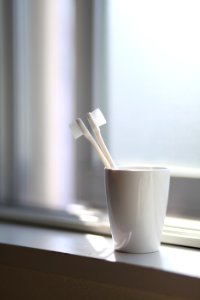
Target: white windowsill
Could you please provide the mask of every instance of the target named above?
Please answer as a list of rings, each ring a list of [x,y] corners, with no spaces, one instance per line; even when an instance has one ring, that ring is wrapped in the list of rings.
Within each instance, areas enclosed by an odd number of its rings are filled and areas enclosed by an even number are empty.
[[[42,228],[10,224],[6,223],[0,223],[0,264],[59,274],[76,278],[83,278],[97,282],[132,288],[153,293],[189,299],[199,299],[200,291],[200,251],[195,249],[172,246],[162,245],[159,252],[147,254],[129,254],[114,252],[111,238],[99,235],[60,230]]]

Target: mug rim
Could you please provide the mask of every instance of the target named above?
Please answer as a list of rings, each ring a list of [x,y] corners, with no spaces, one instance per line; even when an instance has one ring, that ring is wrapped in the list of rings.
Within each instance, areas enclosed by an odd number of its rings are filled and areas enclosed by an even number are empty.
[[[115,168],[109,167],[111,168],[105,167],[104,169],[105,171],[120,172],[120,171],[123,172],[148,172],[165,171],[170,171],[169,168],[161,166],[136,166],[132,165],[134,166],[118,166]]]

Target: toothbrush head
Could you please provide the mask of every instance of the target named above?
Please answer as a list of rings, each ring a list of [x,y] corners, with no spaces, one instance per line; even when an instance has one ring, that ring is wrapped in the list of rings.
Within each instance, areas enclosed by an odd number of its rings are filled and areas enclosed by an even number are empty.
[[[93,111],[94,112],[89,112],[88,115],[88,120],[91,126],[94,127],[96,125],[98,127],[102,126],[102,125],[106,124],[106,120],[104,116],[99,108],[98,108]]]
[[[75,122],[71,123],[69,126],[71,129],[72,134],[75,139],[76,139],[83,135],[87,138],[90,138],[91,135],[89,131],[85,125],[81,118],[77,118]]]
[[[76,122],[78,121],[75,121],[68,126],[70,127],[73,137],[76,139],[83,135],[83,133],[78,123]]]

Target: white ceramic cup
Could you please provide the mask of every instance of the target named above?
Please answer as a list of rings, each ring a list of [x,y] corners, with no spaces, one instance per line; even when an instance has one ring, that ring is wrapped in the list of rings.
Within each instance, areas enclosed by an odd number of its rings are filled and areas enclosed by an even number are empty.
[[[109,169],[105,168],[105,178],[107,202],[109,218],[112,236],[113,238],[115,250],[132,253],[143,253],[154,252],[159,249],[163,225],[167,207],[170,178],[170,171],[166,168],[159,168],[143,167],[139,168],[130,167],[128,168]]]

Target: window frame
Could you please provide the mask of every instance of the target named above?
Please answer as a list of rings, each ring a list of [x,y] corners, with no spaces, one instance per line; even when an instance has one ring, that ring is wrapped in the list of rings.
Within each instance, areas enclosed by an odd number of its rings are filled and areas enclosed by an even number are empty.
[[[106,68],[107,60],[105,52],[105,47],[101,46],[106,44],[106,3],[103,1],[96,1],[88,0],[83,2],[76,0],[76,55],[77,59],[76,68],[76,78],[75,113],[74,117],[79,116],[83,116],[90,110],[100,105],[107,115],[107,107],[106,100],[107,96],[106,75]],[[1,207],[0,212],[0,216],[1,220],[6,220],[57,227],[67,228],[104,234],[110,234],[108,221],[106,221],[106,203],[104,187],[104,172],[103,168],[91,151],[90,145],[86,141],[82,140],[75,145],[76,158],[75,169],[75,176],[77,179],[77,187],[76,196],[78,200],[87,199],[87,203],[103,211],[101,217],[97,215],[100,223],[91,221],[89,224],[78,219],[72,214],[67,213],[63,216],[57,212],[52,214],[47,211],[39,212],[34,210],[27,215],[27,211],[12,207]],[[184,217],[177,227],[173,222],[175,218],[168,219],[163,232],[163,242],[196,247],[200,248],[199,239],[199,235],[200,229],[190,228],[184,225]],[[195,175],[192,170],[172,171],[171,184],[171,191],[169,197],[169,203],[173,197],[179,199],[180,191],[177,181],[185,189],[181,192],[184,194],[191,188],[188,183],[196,181],[195,190],[196,194],[200,193],[200,186],[198,183],[200,176],[198,172]],[[87,76],[84,75],[87,69]],[[105,138],[107,138],[106,133],[104,132]],[[183,238],[183,228],[185,236]],[[7,201],[11,204],[11,200]]]

